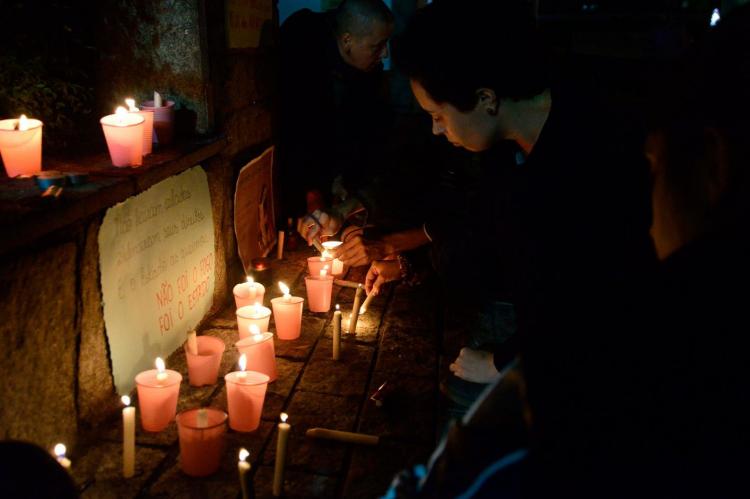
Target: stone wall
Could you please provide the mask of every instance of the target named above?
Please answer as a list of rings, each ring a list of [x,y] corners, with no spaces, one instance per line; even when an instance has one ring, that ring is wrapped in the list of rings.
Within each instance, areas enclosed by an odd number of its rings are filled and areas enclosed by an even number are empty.
[[[263,47],[239,52],[228,51],[225,42],[223,1],[183,0],[161,0],[154,2],[108,0],[101,3],[104,36],[110,36],[97,86],[99,102],[103,107],[133,92],[142,97],[155,88],[167,89],[170,96],[178,96],[185,108],[195,112],[198,131],[213,131],[208,143],[163,164],[109,174],[93,182],[97,190],[95,204],[102,206],[92,216],[91,203],[64,197],[58,202],[66,217],[79,213],[74,222],[52,231],[42,230],[34,239],[24,235],[23,244],[7,245],[0,268],[0,335],[3,350],[0,357],[0,439],[24,439],[48,448],[60,440],[74,450],[77,441],[85,440],[88,431],[119,412],[119,396],[115,392],[103,315],[97,235],[107,207],[149,187],[161,179],[199,163],[207,173],[212,204],[215,235],[216,283],[212,309],[205,320],[224,306],[231,297],[231,286],[242,278],[243,271],[238,259],[233,224],[234,185],[239,170],[247,161],[273,143],[273,108],[275,100],[274,28],[264,35]],[[40,203],[37,189],[27,192],[31,203]],[[86,171],[89,159],[83,158],[74,166]],[[92,176],[99,172],[98,162],[92,169]]]

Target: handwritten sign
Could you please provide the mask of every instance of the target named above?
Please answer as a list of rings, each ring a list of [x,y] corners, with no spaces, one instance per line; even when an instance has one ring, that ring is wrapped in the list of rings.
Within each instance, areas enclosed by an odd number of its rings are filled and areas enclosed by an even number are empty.
[[[234,207],[235,234],[237,239],[238,253],[246,271],[250,272],[252,259],[261,256],[266,256],[276,243],[277,235],[275,228],[275,222],[273,196],[273,170],[274,146],[267,149],[259,156],[248,163],[241,169],[237,180],[235,192]]]
[[[257,48],[260,44],[261,35],[264,24],[272,18],[272,0],[226,0],[226,10],[228,47],[232,49]]]
[[[163,181],[144,192],[108,209],[99,232],[100,262],[104,317],[110,348],[115,384],[119,393],[127,393],[133,388],[135,374],[152,367],[156,356],[166,357],[183,343],[187,332],[195,327],[211,307],[215,281],[214,229],[211,203],[206,174],[199,165],[187,171]]]

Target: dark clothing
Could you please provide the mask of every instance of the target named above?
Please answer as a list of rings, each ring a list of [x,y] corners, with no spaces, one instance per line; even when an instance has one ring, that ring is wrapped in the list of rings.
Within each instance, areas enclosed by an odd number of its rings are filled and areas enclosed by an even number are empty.
[[[349,66],[340,56],[334,31],[334,12],[316,13],[304,8],[290,16],[281,27],[281,71],[281,115],[279,152],[282,208],[290,217],[305,213],[305,192],[310,189],[317,189],[329,196],[334,178],[341,173],[349,185],[357,185],[368,172],[367,160],[381,143],[391,120],[387,98],[387,88],[382,68],[366,73]]]

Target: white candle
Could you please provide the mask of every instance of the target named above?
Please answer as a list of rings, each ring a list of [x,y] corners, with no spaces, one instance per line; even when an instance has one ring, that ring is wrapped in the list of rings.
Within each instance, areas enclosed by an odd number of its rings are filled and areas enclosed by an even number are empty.
[[[311,428],[306,431],[306,436],[313,438],[327,439],[350,443],[369,445],[377,445],[379,442],[379,437],[375,435],[371,435],[321,428]]]
[[[320,277],[326,277],[326,274],[327,276],[329,266],[328,265],[324,265],[323,269],[321,269],[319,273],[320,275]]]
[[[153,104],[154,107],[159,108],[157,107],[162,107],[162,98],[160,94],[156,91],[154,91]]]
[[[123,478],[129,478],[134,476],[135,466],[135,407],[130,406],[131,401],[129,396],[125,395],[120,398],[125,406],[122,411],[123,427]]]
[[[246,461],[249,456],[249,452],[245,448],[241,448],[239,452],[238,470],[242,493],[242,499],[249,499],[250,495],[248,490],[247,475],[251,469],[251,465]]]
[[[247,375],[246,370],[247,360],[247,356],[243,353],[240,357],[238,362],[239,370],[240,371],[237,376],[240,379],[246,379]]]
[[[367,297],[362,305],[359,310],[360,315],[365,313],[370,303],[374,298],[375,297],[375,293],[370,293]]]
[[[280,417],[281,421],[278,425],[278,433],[275,466],[272,494],[276,497],[281,495],[283,488],[283,480],[285,464],[287,444],[288,439],[291,426],[286,421],[289,416],[285,413],[281,413]]]
[[[258,289],[252,276],[246,276],[247,283],[247,287],[249,292],[248,300],[252,302],[256,302],[257,293]]]
[[[208,411],[204,408],[200,408],[196,415],[196,428],[206,428],[208,425]]]
[[[67,450],[65,445],[61,443],[57,443],[54,448],[54,453],[56,456],[58,462],[61,466],[67,470],[69,470],[71,463],[70,459],[66,458],[65,455]]]
[[[339,360],[340,354],[340,344],[341,330],[342,314],[339,308],[340,308],[338,304],[336,304],[336,310],[333,315],[333,349],[332,356],[333,360]]]
[[[283,297],[286,302],[290,302],[291,300],[291,296],[289,287],[284,284],[283,282],[279,282],[279,287],[283,294]]]
[[[165,363],[161,357],[157,357],[155,363],[158,372],[156,377],[157,381],[165,381],[168,379],[168,375],[165,371]]]
[[[191,355],[198,355],[198,345],[196,332],[197,331],[193,330],[188,333],[187,338],[187,342],[188,350]]]
[[[253,340],[257,343],[263,341],[264,337],[259,328],[256,324],[251,324],[249,327],[249,331],[252,336],[253,336]]]
[[[278,231],[277,252],[277,259],[283,259],[284,242],[285,238],[285,233],[282,229]]]
[[[363,292],[363,288],[361,284],[358,284],[357,290],[355,294],[354,302],[349,322],[349,334],[356,334],[356,328],[359,312],[361,301],[361,297]]]

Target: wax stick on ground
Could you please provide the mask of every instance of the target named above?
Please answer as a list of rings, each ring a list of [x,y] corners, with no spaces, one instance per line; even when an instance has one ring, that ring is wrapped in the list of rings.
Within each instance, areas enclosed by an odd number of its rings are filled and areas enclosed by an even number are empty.
[[[277,259],[281,260],[283,257],[284,243],[285,237],[285,233],[283,230],[279,230],[281,231],[278,231],[277,254]]]
[[[135,407],[130,407],[130,397],[126,395],[120,398],[126,407],[122,410],[123,428],[123,478],[129,478],[134,477],[135,467]]]
[[[361,284],[359,284],[354,298],[354,302],[351,315],[350,314],[349,326],[348,330],[349,334],[356,334],[356,329],[359,313],[360,306],[362,299],[362,295],[364,290]]]
[[[187,333],[187,342],[188,350],[191,355],[198,355],[198,347],[196,331],[194,330]]]
[[[316,438],[334,440],[343,442],[367,445],[377,445],[379,442],[379,437],[374,435],[369,435],[365,434],[334,430],[322,428],[311,428],[306,431],[306,436]]]
[[[340,344],[341,332],[342,314],[339,309],[339,305],[337,303],[336,308],[333,317],[333,347],[332,356],[333,360],[339,360],[340,356]]]
[[[338,286],[351,288],[356,289],[362,284],[353,281],[349,281],[340,279],[334,279],[334,284]]]
[[[278,433],[275,464],[274,475],[272,488],[272,492],[275,497],[281,496],[283,489],[283,484],[285,463],[286,457],[287,443],[289,436],[291,425],[286,422],[288,415],[285,413],[281,413],[280,417],[281,421],[278,425]]]
[[[249,452],[245,448],[241,448],[239,452],[238,471],[242,494],[242,499],[250,499],[251,496],[249,492],[250,485],[248,483],[248,476],[251,466],[246,460],[249,456]]]
[[[364,302],[359,309],[359,313],[360,315],[366,313],[367,310],[371,302],[374,298],[376,294],[371,292],[367,297]]]

